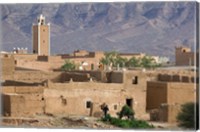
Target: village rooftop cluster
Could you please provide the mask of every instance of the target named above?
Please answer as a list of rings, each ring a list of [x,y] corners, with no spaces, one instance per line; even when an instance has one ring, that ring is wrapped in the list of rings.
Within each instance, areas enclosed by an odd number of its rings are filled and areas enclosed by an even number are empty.
[[[196,54],[186,47],[176,47],[175,52],[175,64],[172,66],[168,58],[156,56],[149,56],[144,53],[127,53],[109,52],[97,51],[91,52],[84,50],[77,50],[70,54],[66,54],[50,55],[50,23],[46,24],[44,15],[40,15],[37,19],[37,24],[32,26],[32,36],[33,40],[32,47],[32,53],[28,53],[27,48],[16,48],[11,52],[1,52],[2,69],[1,74],[2,104],[3,106],[2,117],[9,117],[13,118],[18,117],[31,117],[42,114],[61,115],[76,115],[98,117],[102,117],[103,113],[100,107],[102,104],[106,103],[109,109],[108,113],[115,117],[125,104],[135,111],[135,118],[150,121],[177,123],[176,117],[182,104],[189,102],[196,102],[196,98],[198,79],[195,68],[198,58],[195,58]]]

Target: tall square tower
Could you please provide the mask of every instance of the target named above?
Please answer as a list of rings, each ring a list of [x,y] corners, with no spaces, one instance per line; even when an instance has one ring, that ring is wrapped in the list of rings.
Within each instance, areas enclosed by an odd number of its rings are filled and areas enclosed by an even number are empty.
[[[35,54],[42,55],[46,55],[46,56],[50,55],[50,23],[46,24],[45,22],[45,18],[42,14],[38,17],[37,22],[37,24],[32,26],[33,40],[33,53]]]

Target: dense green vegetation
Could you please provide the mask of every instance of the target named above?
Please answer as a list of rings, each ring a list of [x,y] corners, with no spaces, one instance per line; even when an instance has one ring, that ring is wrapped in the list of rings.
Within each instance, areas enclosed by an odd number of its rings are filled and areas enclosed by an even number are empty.
[[[111,117],[108,113],[105,117],[104,116],[101,120],[106,123],[108,123],[114,125],[118,127],[125,128],[130,128],[128,129],[133,128],[154,128],[154,126],[153,125],[149,125],[146,121],[140,120],[135,119],[134,116],[134,112],[131,108],[126,105],[124,106],[123,106],[121,110],[118,114],[119,117],[118,118],[114,117]],[[124,116],[127,119],[123,119]]]
[[[100,62],[105,65],[109,66],[112,65],[114,67],[118,67],[116,66],[123,67],[140,67],[149,68],[153,68],[161,66],[160,64],[157,64],[153,58],[149,56],[145,56],[141,58],[137,58],[133,57],[128,60],[128,59],[120,57],[120,56],[117,52],[113,51],[114,52],[109,52],[105,53],[105,57],[101,58]]]
[[[195,115],[196,117],[195,113],[195,105],[197,105],[196,107],[198,107],[198,104],[197,104],[190,102],[188,103],[186,103],[181,106],[181,110],[178,115],[177,118],[177,120],[179,124],[179,126],[187,128],[194,128],[195,126]]]
[[[65,64],[60,68],[63,70],[70,71],[71,70],[75,70],[76,66],[75,63],[69,60],[65,60]]]
[[[129,119],[134,119],[134,115],[135,113],[128,105],[124,105],[119,113],[116,114],[118,115],[120,119],[124,117],[127,117]]]

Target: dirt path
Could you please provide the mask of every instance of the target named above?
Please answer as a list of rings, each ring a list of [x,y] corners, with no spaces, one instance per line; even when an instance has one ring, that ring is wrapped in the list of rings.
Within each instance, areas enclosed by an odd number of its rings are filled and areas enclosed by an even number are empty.
[[[25,118],[3,117],[0,125],[6,127],[14,127],[33,128],[64,128],[91,129],[122,129],[112,125],[106,124],[100,121],[100,119],[98,118],[86,116],[66,116],[62,115],[58,116],[48,115],[38,115],[33,118]],[[178,125],[174,124],[171,124],[159,122],[149,122],[149,124],[151,124],[155,126],[155,129],[160,130],[183,130],[180,128],[176,126]]]

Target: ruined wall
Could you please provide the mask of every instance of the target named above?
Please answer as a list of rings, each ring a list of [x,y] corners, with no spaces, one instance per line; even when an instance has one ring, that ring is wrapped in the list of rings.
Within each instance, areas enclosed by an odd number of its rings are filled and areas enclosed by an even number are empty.
[[[150,120],[153,121],[158,121],[162,122],[175,123],[177,122],[177,118],[176,118],[178,114],[180,111],[181,105],[177,104],[171,105],[167,104],[163,104],[157,109],[151,110],[150,113]]]
[[[44,103],[42,94],[36,93],[38,94],[3,94],[2,101],[3,99],[3,114],[4,116],[21,117],[31,117],[35,115],[35,114],[39,114],[44,113]]]
[[[116,112],[120,111],[121,107],[125,104],[125,100],[122,91],[121,93],[122,85],[116,84],[112,84],[96,83],[92,82],[88,83],[80,82],[73,82],[71,83],[64,83],[66,84],[59,83],[55,83],[49,84],[49,89],[45,89],[44,91],[45,103],[46,104],[45,111],[46,113],[59,114],[80,115],[89,115],[98,116],[102,114],[102,112],[100,108],[100,105],[104,103],[104,102],[108,104],[109,108],[109,113],[116,116]],[[93,105],[93,107],[91,108],[87,108],[87,101],[91,101]]]
[[[179,112],[180,112],[181,107],[182,106],[177,104],[175,105],[168,105],[167,109],[168,107],[167,111],[168,109],[168,117],[167,122],[172,123],[173,123],[177,122],[177,119],[176,118]]]

